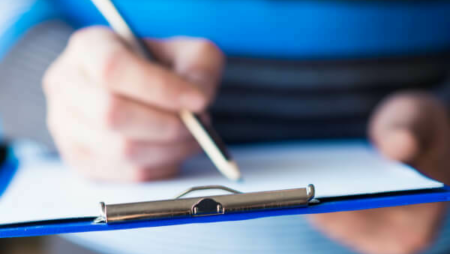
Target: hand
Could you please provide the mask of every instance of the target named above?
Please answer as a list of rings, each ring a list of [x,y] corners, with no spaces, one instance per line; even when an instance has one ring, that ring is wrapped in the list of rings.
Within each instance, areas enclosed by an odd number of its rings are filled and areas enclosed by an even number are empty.
[[[430,95],[418,92],[408,92],[391,96],[377,109],[372,119],[369,133],[374,144],[385,157],[407,163],[418,169],[424,174],[450,185],[450,129],[448,113],[443,105]],[[401,207],[386,208],[362,211],[322,214],[310,216],[311,220],[316,227],[332,238],[360,252],[370,254],[407,254],[416,253],[423,250],[431,244],[441,224],[446,208],[446,203],[433,203]]]
[[[149,62],[131,52],[118,36],[106,28],[94,27],[78,31],[71,38],[66,49],[48,70],[43,80],[43,84],[48,104],[48,125],[62,156],[68,164],[83,174],[95,179],[119,181],[144,181],[169,177],[175,174],[183,160],[199,151],[199,146],[180,120],[178,113],[183,108],[206,116],[204,112],[213,99],[220,79],[224,61],[224,57],[218,48],[210,42],[202,39],[184,38],[176,38],[168,40],[148,41],[149,46],[163,65]]]

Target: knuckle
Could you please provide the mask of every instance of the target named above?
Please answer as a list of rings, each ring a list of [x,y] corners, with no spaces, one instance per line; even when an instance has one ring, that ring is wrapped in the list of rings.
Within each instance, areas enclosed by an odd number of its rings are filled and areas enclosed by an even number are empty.
[[[198,96],[194,99],[195,98],[190,98],[191,102],[195,105],[191,105],[190,109],[192,112],[200,114],[205,112],[209,106],[212,101],[214,96],[209,94],[211,92],[206,91],[198,94]]]
[[[113,94],[107,96],[105,106],[104,105],[103,125],[108,129],[113,130],[119,130],[122,124],[122,111],[124,107],[122,99],[115,95],[111,95]]]
[[[108,36],[113,33],[108,29],[106,27],[100,26],[90,26],[92,27],[83,28],[76,31],[70,36],[68,43],[68,48],[80,48],[82,49],[89,46],[88,44],[94,36],[95,38],[100,37]]]
[[[117,35],[105,27],[99,26],[95,26],[78,30],[72,34],[65,52],[70,55],[79,58],[79,55],[82,55],[98,51],[100,59],[95,58],[97,66],[95,71],[100,82],[107,84],[111,81],[118,68],[118,66],[123,58],[127,51],[124,45],[119,42]],[[95,46],[95,49],[91,48]]]
[[[152,92],[156,95],[154,96],[168,101],[172,100],[176,100],[177,97],[178,99],[180,95],[183,91],[173,82],[177,82],[177,80],[174,80],[172,76],[168,75],[155,75],[154,74],[152,83],[154,84],[151,89],[152,89]]]
[[[111,47],[105,55],[105,57],[101,60],[99,68],[100,82],[107,86],[114,83],[115,82],[112,82],[118,71],[122,62],[125,57],[125,53],[126,55],[127,53],[125,49],[119,45]]]
[[[155,180],[159,180],[171,178],[175,176],[179,173],[179,165],[177,164],[178,165],[166,166],[157,165],[151,166],[145,166],[135,167],[131,175],[130,180],[133,182],[146,182]]]
[[[53,62],[45,72],[43,76],[42,77],[41,83],[43,91],[46,96],[50,95],[54,88],[59,82],[58,78],[61,72],[60,68],[62,64],[62,62],[61,58],[63,58],[63,56],[61,56]]]
[[[120,137],[119,139],[118,137],[118,144],[117,146],[119,157],[127,161],[133,161],[136,157],[139,147],[136,141],[134,141],[124,137]]]
[[[161,95],[165,95],[167,96],[168,94],[176,91],[176,89],[173,89],[173,85],[171,85],[171,81],[172,81],[171,77],[168,75],[155,75],[153,76],[154,82],[155,82],[159,85],[154,87],[157,88],[159,88],[159,93],[160,91]]]
[[[195,52],[197,54],[207,56],[212,58],[220,62],[224,62],[225,58],[225,54],[222,51],[218,46],[218,45],[211,40],[210,40],[206,38],[188,37],[180,36],[179,37],[175,37],[174,40],[177,40],[183,43],[188,47],[189,47],[191,51]]]
[[[70,37],[67,46],[68,49],[81,47],[81,46],[85,44],[85,42],[88,32],[88,28],[84,28],[86,29],[82,29],[75,31]]]
[[[81,49],[85,48],[86,45],[87,47],[87,42],[91,35],[94,28],[84,28],[76,31],[70,36],[67,46],[68,49]]]
[[[204,38],[200,38],[196,40],[197,45],[199,48],[200,49],[205,52],[212,52],[217,50],[217,46],[210,40]]]
[[[137,167],[133,169],[132,168],[131,178],[131,182],[139,183],[143,182],[147,182],[149,179],[147,171],[148,169],[141,167]]]
[[[224,56],[224,55],[220,49],[213,41],[206,39],[198,39],[197,43],[199,50],[199,52],[213,58],[218,61],[223,61],[225,57]]]
[[[197,103],[198,106],[197,107],[196,112],[198,113],[203,112],[208,108],[210,103],[211,103],[212,98],[205,95],[204,97],[200,97],[203,99],[199,99]]]
[[[52,89],[52,85],[55,83],[53,73],[53,69],[51,66],[45,73],[42,79],[42,89],[44,93],[44,94],[48,96],[50,94]]]
[[[170,140],[174,140],[180,138],[182,135],[183,137],[184,128],[185,128],[183,124],[180,119],[174,116],[170,116],[172,117],[168,117],[165,121],[165,126],[166,132],[165,130],[166,135],[166,139]]]

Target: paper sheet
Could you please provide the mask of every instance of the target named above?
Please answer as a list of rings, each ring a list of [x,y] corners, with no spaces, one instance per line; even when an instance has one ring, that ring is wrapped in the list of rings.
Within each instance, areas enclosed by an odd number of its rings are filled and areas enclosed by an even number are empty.
[[[245,192],[299,188],[304,187],[311,183],[315,185],[317,198],[422,189],[443,187],[441,183],[426,178],[407,166],[382,159],[366,142],[353,142],[347,143],[334,142],[330,143],[303,143],[240,147],[231,150],[242,171],[244,183],[233,183],[221,176],[206,157],[200,156],[187,162],[178,178],[169,180],[138,184],[96,183],[80,177],[56,160],[30,159],[25,160],[4,195],[0,197],[0,224],[49,219],[94,216],[99,216],[99,202],[103,201],[108,204],[171,199],[181,192],[193,186],[210,185],[224,185]],[[201,195],[218,194],[214,193],[202,192]]]

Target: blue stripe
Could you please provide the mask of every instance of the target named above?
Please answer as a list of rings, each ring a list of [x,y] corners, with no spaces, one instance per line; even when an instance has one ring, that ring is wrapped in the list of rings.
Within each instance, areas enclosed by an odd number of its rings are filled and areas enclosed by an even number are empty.
[[[450,45],[450,1],[287,1],[241,0],[216,1],[212,0],[116,0],[114,1],[140,35],[146,37],[167,37],[177,35],[197,36],[211,39],[229,54],[271,57],[304,58],[339,57],[349,57],[367,55],[386,55],[448,50]],[[70,20],[80,26],[96,24],[105,24],[104,20],[89,0],[52,0],[59,4]]]

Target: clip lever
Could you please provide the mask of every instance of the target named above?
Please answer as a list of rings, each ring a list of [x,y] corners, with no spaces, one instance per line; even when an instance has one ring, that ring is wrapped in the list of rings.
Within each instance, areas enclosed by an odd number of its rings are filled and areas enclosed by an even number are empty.
[[[193,216],[199,216],[214,215],[223,214],[224,212],[222,204],[219,203],[212,199],[208,198],[203,198],[194,205],[191,212]]]
[[[207,190],[222,190],[227,191],[234,194],[242,194],[242,192],[229,188],[224,186],[218,185],[212,185],[208,186],[203,186],[193,187],[183,192],[174,198],[177,199],[181,198],[191,193],[196,191]]]

